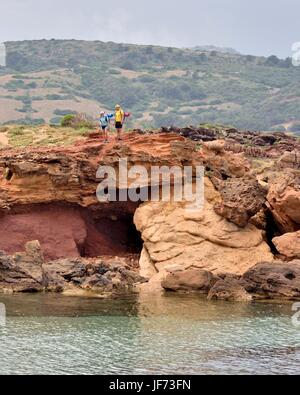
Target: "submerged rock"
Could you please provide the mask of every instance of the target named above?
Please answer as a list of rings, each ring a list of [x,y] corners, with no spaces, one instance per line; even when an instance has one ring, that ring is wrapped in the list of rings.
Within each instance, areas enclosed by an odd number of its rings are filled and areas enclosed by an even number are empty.
[[[208,294],[208,300],[216,300],[235,301],[244,302],[251,301],[253,298],[245,289],[241,284],[240,280],[233,277],[228,276],[216,282],[214,286],[210,290]]]

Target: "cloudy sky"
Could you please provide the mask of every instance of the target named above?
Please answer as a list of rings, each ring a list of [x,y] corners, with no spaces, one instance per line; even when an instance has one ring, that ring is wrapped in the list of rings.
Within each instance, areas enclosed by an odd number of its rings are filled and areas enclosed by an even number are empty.
[[[300,0],[134,0],[5,0],[1,0],[0,7],[0,42],[11,40],[65,38],[152,44],[182,47],[200,45],[212,45],[232,47],[246,54],[269,55],[274,54],[282,57],[291,56],[291,47],[294,42],[300,41],[300,30],[299,26],[300,12]]]

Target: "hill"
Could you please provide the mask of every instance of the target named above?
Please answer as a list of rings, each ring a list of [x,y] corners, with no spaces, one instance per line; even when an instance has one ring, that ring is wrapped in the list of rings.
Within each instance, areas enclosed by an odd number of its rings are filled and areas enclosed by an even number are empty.
[[[222,53],[236,54],[240,54],[238,51],[233,48],[225,47],[220,47],[212,45],[200,45],[198,46],[192,47],[191,49],[199,51],[216,51]]]
[[[233,125],[239,128],[263,130],[297,128],[300,120],[300,68],[293,67],[290,59],[281,60],[274,56],[268,58],[201,50],[169,48],[152,46],[69,40],[40,40],[38,41],[6,42],[6,67],[0,67],[0,123],[57,123],[64,114],[71,112],[84,112],[95,117],[100,108],[112,109],[115,103],[120,102],[126,109],[134,114],[132,121],[136,126],[155,127],[172,124],[180,125],[205,123],[219,123]]]

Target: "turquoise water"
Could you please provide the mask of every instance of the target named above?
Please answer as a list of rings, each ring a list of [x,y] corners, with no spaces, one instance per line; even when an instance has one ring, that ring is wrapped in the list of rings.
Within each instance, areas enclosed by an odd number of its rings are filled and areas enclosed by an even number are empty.
[[[300,372],[300,329],[292,325],[291,303],[280,304],[260,303],[254,304],[209,302],[197,296],[168,294],[164,296],[150,296],[113,299],[108,300],[73,297],[65,297],[58,295],[11,295],[0,296],[0,303],[6,304],[7,314],[6,326],[0,326],[0,374],[296,374]]]

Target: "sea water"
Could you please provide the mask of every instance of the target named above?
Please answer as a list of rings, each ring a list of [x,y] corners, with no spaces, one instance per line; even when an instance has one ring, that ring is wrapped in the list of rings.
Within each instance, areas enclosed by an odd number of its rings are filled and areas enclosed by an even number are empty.
[[[6,314],[5,325],[0,325],[0,374],[298,374],[300,370],[300,329],[292,320],[292,303],[247,303],[209,302],[201,296],[193,295],[180,295],[171,293],[159,295],[130,296],[108,299],[73,297],[52,294],[10,295],[0,295],[0,303],[5,304]]]

